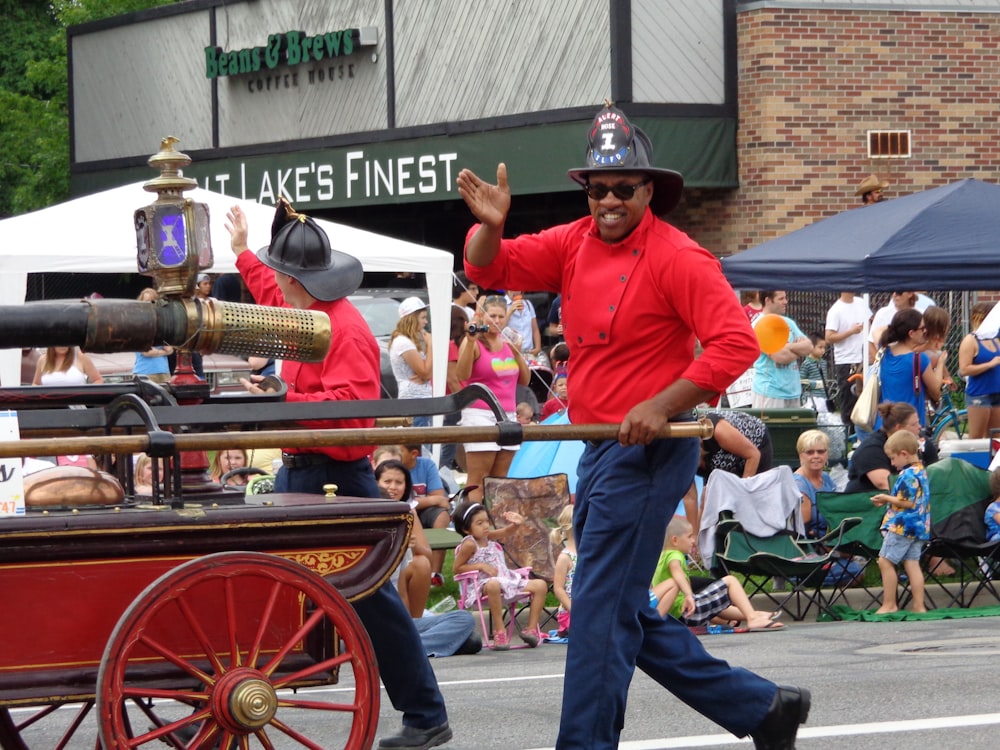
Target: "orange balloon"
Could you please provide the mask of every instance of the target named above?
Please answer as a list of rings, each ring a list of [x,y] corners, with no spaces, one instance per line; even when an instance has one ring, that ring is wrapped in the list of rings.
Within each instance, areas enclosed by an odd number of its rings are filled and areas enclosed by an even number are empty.
[[[771,355],[781,350],[788,342],[790,331],[788,324],[782,316],[775,314],[764,314],[757,318],[753,327],[762,352],[766,354]]]

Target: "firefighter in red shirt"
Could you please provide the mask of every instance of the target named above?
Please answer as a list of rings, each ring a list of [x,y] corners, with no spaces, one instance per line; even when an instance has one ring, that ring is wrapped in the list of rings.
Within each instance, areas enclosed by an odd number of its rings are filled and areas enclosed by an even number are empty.
[[[656,217],[677,205],[684,182],[680,173],[652,166],[652,147],[647,137],[610,103],[599,112],[590,131],[585,167],[568,172],[587,194],[590,217],[514,239],[502,239],[511,200],[505,165],[499,164],[495,186],[464,169],[457,178],[459,192],[480,223],[470,231],[465,251],[466,274],[483,287],[529,289],[561,293],[564,335],[571,352],[568,368],[574,391],[568,406],[572,423],[620,423],[618,440],[590,442],[580,461],[574,520],[578,554],[573,596],[574,630],[567,657],[558,750],[616,748],[624,719],[628,688],[635,665],[697,710],[738,736],[752,735],[757,749],[790,750],[811,706],[808,690],[778,685],[710,656],[687,628],[674,618],[661,619],[649,605],[648,591],[667,525],[697,469],[699,448],[697,439],[656,439],[666,422],[692,419],[691,408],[718,395],[753,363],[760,351],[749,323],[716,258],[680,231]],[[704,350],[694,358],[695,340]]]

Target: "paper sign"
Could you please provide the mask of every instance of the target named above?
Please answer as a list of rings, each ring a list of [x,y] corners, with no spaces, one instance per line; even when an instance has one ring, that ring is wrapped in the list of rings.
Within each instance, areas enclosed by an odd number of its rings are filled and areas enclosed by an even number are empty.
[[[754,369],[751,367],[727,389],[726,394],[729,408],[747,407],[751,405],[752,399],[752,385]]]
[[[25,516],[25,509],[22,467],[20,458],[2,458],[0,462],[0,516]],[[17,412],[13,411],[0,411],[0,440],[20,440]]]

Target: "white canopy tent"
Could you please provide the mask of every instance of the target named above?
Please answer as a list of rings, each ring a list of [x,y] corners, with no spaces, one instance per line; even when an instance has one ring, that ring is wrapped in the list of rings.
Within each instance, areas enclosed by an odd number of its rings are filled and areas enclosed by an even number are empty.
[[[133,227],[133,211],[156,200],[156,194],[145,191],[140,182],[92,194],[36,211],[0,221],[0,304],[24,303],[28,273],[51,272],[110,273],[136,272],[136,237]],[[446,377],[453,258],[450,253],[324,220],[317,220],[327,233],[334,248],[359,258],[366,272],[418,272],[426,275],[431,317],[439,323],[433,327],[434,371],[434,395],[443,395]],[[235,257],[230,250],[229,235],[224,225],[226,213],[231,206],[240,203],[248,219],[251,249],[268,244],[274,208],[199,188],[186,191],[184,196],[209,206],[214,265],[210,270],[216,273],[235,272]],[[20,385],[20,350],[1,350],[0,355],[0,386]]]

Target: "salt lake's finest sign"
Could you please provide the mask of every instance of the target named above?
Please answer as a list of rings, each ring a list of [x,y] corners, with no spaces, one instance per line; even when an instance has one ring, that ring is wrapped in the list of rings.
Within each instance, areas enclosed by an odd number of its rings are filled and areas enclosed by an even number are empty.
[[[206,77],[210,79],[236,75],[251,74],[274,69],[280,66],[294,66],[349,56],[362,47],[375,45],[377,41],[377,29],[370,27],[339,30],[313,35],[309,35],[301,31],[292,31],[270,34],[264,46],[227,51],[215,46],[204,47]]]

